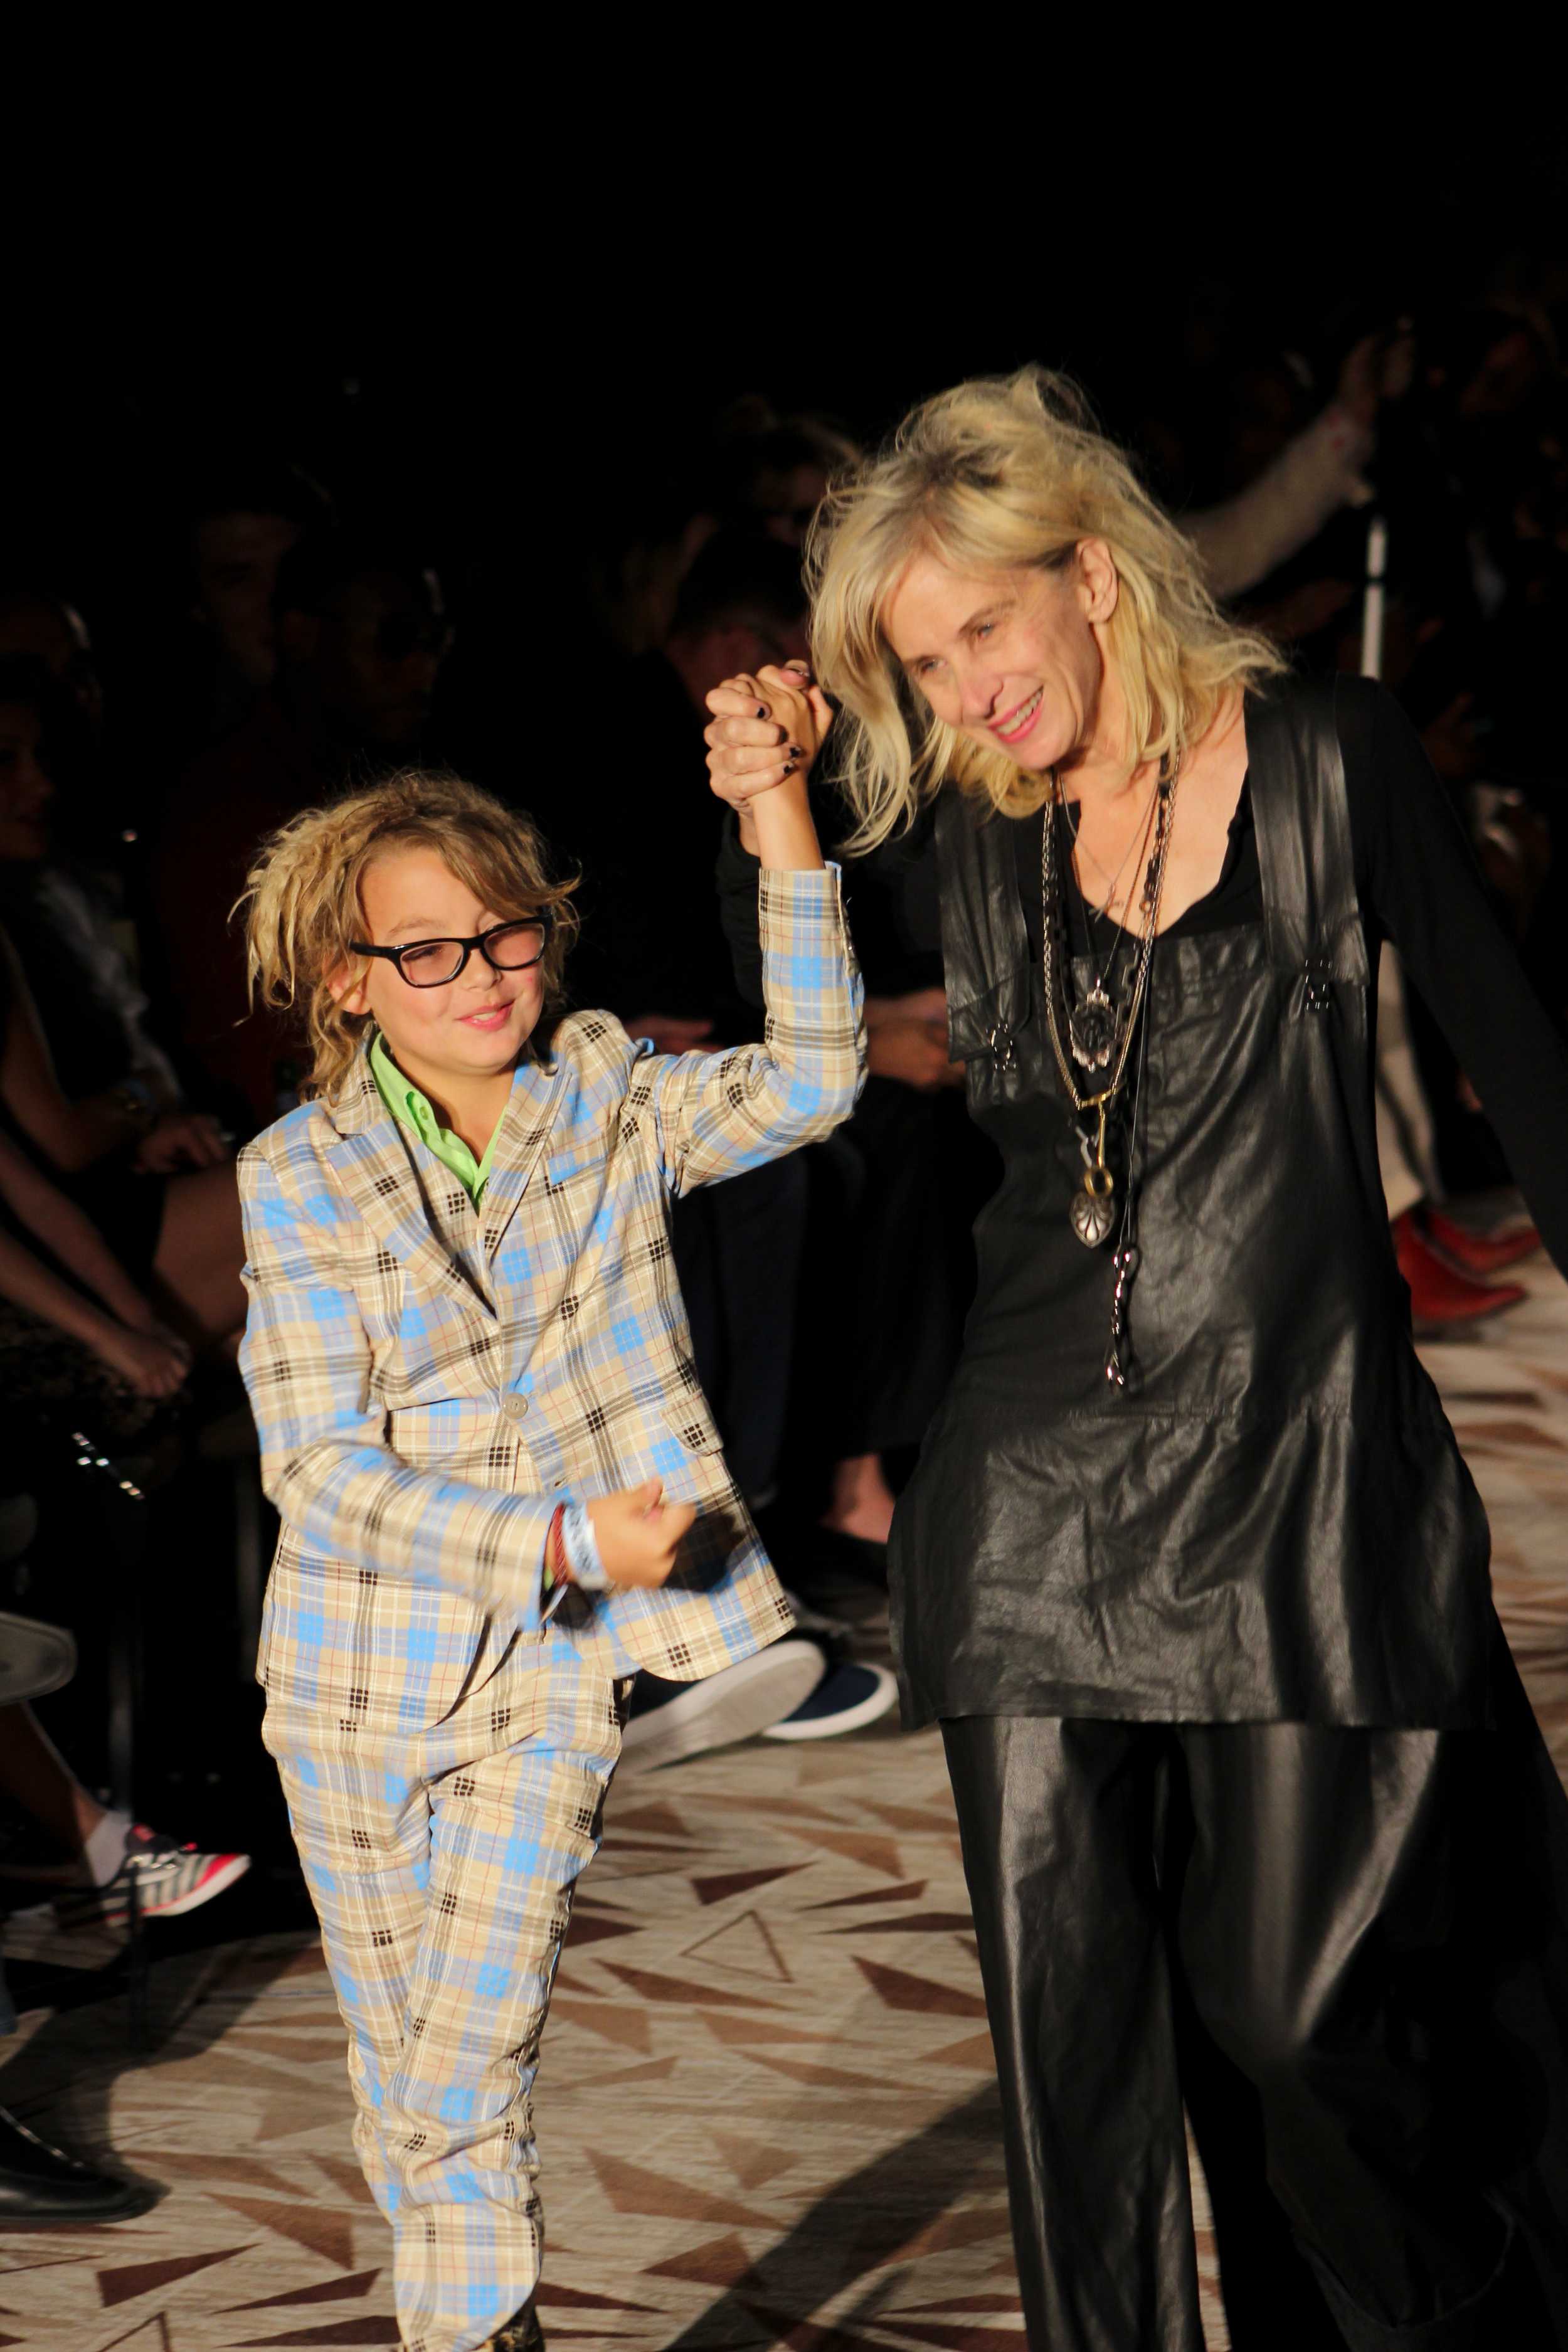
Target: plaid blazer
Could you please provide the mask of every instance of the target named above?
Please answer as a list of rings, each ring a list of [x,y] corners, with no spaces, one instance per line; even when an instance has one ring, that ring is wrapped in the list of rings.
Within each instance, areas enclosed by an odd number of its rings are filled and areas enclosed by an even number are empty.
[[[385,1109],[363,1051],[339,1095],[289,1113],[239,1155],[250,1307],[240,1360],[260,1436],[263,1484],[283,1521],[265,1610],[258,1672],[273,1704],[348,1734],[428,1728],[480,1684],[519,1642],[540,1643],[544,1539],[554,1507],[661,1476],[669,1498],[697,1504],[699,1516],[665,1588],[593,1596],[570,1589],[551,1620],[583,1660],[612,1677],[643,1667],[692,1680],[751,1654],[787,1629],[791,1613],[732,1480],[694,1369],[668,1228],[671,1195],[753,1167],[824,1134],[849,1115],[863,1076],[861,992],[845,925],[837,868],[813,873],[763,872],[760,885],[768,1042],[720,1053],[658,1056],[603,1012],[574,1013],[558,1024],[545,1059],[519,1066],[481,1204]]]

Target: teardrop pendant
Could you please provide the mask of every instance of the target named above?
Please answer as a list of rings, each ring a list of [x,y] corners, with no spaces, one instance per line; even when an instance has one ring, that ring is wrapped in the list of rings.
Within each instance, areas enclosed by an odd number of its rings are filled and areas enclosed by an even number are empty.
[[[1076,1236],[1086,1247],[1098,1248],[1110,1236],[1116,1219],[1115,1185],[1110,1171],[1102,1164],[1087,1168],[1080,1187],[1074,1192],[1069,1209],[1069,1222]]]

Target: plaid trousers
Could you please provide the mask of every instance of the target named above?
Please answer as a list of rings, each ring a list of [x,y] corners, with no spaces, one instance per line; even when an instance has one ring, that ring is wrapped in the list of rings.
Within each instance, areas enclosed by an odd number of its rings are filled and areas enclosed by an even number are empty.
[[[627,1684],[584,1667],[563,1636],[520,1635],[497,1669],[432,1730],[382,1742],[337,1730],[328,1719],[269,1704],[263,1735],[278,1766],[349,2042],[349,2074],[356,2105],[355,2144],[374,2194],[395,2231],[396,2312],[407,2352],[473,2352],[534,2293],[543,2237],[531,2108],[540,2040],[575,1880],[597,1850],[603,1800],[618,1758]]]

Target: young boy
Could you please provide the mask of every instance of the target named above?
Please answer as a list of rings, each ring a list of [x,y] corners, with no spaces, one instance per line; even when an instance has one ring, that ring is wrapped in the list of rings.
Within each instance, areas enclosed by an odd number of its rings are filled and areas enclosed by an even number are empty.
[[[626,1681],[640,1667],[694,1680],[756,1652],[790,1628],[790,1613],[726,1467],[695,1374],[667,1234],[669,1196],[793,1150],[848,1116],[862,1070],[861,1006],[833,868],[824,867],[804,789],[828,708],[798,673],[769,670],[745,684],[778,722],[779,751],[752,781],[768,1012],[765,1046],[658,1057],[599,1012],[554,1016],[572,920],[568,887],[551,886],[532,826],[468,785],[412,773],[300,817],[269,842],[251,878],[247,924],[252,968],[266,1000],[303,1013],[311,1037],[315,1098],[259,1136],[240,1159],[251,1305],[241,1361],[261,1437],[264,1483],[283,1520],[261,1643],[266,1724],[346,2025],[361,2160],[395,2231],[397,2313],[409,2352],[533,2346],[541,2227],[529,2096],[574,1882],[595,1851],[602,1801],[617,1757]]]

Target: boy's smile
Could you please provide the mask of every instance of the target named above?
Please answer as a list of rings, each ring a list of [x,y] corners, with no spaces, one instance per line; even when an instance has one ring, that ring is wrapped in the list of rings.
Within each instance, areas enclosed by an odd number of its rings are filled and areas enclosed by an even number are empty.
[[[481,1152],[510,1093],[512,1072],[542,1009],[542,982],[540,968],[498,971],[475,950],[456,980],[431,987],[410,986],[389,960],[374,958],[364,977],[343,988],[338,998],[346,1011],[373,1016],[398,1068],[429,1097],[443,1120]],[[360,891],[367,940],[378,946],[406,946],[424,940],[472,938],[517,912],[483,906],[434,849],[412,845],[390,847],[367,866]]]

